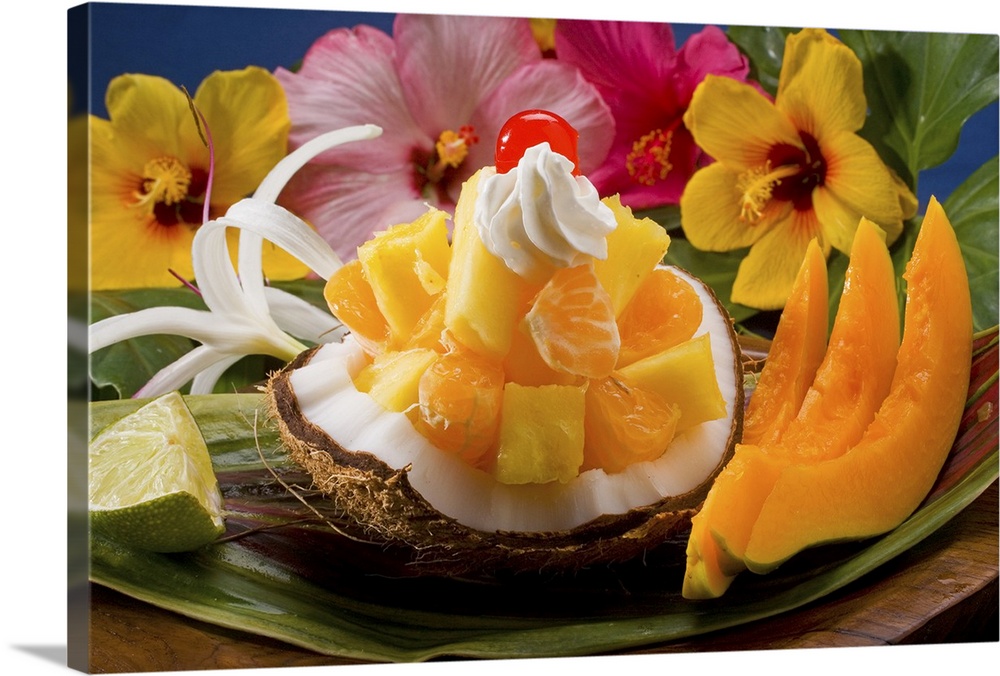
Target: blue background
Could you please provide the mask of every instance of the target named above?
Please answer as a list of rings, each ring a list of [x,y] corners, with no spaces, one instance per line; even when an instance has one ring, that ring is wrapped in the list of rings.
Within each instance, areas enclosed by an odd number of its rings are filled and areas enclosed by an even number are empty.
[[[214,70],[232,70],[255,64],[272,71],[279,66],[294,68],[315,40],[332,28],[368,24],[390,33],[394,14],[311,10],[92,3],[71,11],[89,12],[89,33],[86,22],[69,21],[69,76],[74,113],[87,110],[105,118],[103,95],[112,77],[129,72],[160,75],[194,92],[201,80]],[[946,164],[921,173],[918,189],[922,207],[933,193],[942,201],[970,174],[998,152],[998,108],[996,102],[973,117],[963,128],[959,149]],[[702,25],[673,24],[678,46]]]

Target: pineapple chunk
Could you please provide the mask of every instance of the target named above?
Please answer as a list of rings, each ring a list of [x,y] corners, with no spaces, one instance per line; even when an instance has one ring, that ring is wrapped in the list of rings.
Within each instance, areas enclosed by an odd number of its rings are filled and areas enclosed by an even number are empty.
[[[607,237],[608,255],[605,260],[595,260],[594,267],[598,280],[611,296],[616,318],[620,315],[641,284],[656,266],[661,262],[669,247],[670,238],[665,229],[650,219],[636,219],[629,208],[622,205],[616,195],[602,200],[614,213],[618,225]]]
[[[439,355],[432,349],[419,348],[409,350],[389,352],[377,356],[372,363],[363,368],[354,379],[355,388],[361,392],[365,392],[384,408],[389,411],[402,412],[418,403],[418,387],[420,378]]]
[[[395,344],[402,344],[444,286],[444,279],[447,274],[452,252],[448,244],[447,213],[437,210],[431,210],[411,223],[396,225],[368,240],[358,248],[358,257],[375,296],[376,302],[388,324]]]
[[[492,358],[502,359],[509,349],[512,333],[537,288],[510,270],[502,260],[490,253],[481,240],[473,219],[481,169],[467,181],[463,188],[455,211],[452,256],[446,286],[445,324],[456,340],[476,352]]]
[[[654,391],[660,395],[670,404],[680,407],[681,416],[677,426],[677,433],[704,422],[726,416],[726,404],[717,380],[711,348],[709,334],[705,333],[659,353],[637,361],[620,369],[619,373],[639,387]]]
[[[524,386],[507,382],[504,391],[499,432],[498,450],[494,474],[498,481],[509,484],[544,483],[555,481],[566,482],[577,476],[583,460],[585,399],[585,387],[561,385],[548,385],[537,387]]]

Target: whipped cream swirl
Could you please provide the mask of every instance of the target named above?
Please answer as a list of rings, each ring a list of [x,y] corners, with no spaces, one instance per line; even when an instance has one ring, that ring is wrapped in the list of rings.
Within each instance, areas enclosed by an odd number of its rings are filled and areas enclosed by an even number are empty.
[[[480,181],[479,192],[474,212],[474,222],[485,247],[517,274],[528,279],[540,279],[550,274],[554,268],[569,267],[585,262],[590,257],[604,260],[607,256],[606,236],[617,226],[613,211],[600,200],[595,188],[587,178],[572,175],[573,163],[563,155],[553,152],[546,141],[527,150],[515,169],[503,174],[484,174]]]

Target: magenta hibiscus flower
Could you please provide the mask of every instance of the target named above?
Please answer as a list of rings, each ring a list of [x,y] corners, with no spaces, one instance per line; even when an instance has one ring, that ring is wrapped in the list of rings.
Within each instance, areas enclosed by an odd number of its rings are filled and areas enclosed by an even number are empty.
[[[680,50],[676,49],[670,24],[656,23],[573,20],[558,20],[556,24],[556,54],[559,61],[577,66],[588,80],[596,86],[612,110],[616,126],[613,145],[602,165],[587,175],[601,195],[620,194],[622,203],[635,209],[678,203],[687,181],[700,163],[707,161],[683,123],[683,117],[697,85],[709,74],[727,76],[744,81],[750,67],[748,61],[717,26],[709,26],[688,38]]]
[[[378,124],[385,132],[378,139],[331,150],[313,161],[293,179],[280,200],[283,205],[313,224],[343,258],[354,258],[357,246],[377,230],[414,219],[431,205],[452,212],[463,182],[480,167],[493,164],[497,133],[510,116],[524,109],[543,108],[560,114],[581,133],[579,152],[582,171],[591,171],[602,162],[611,144],[613,117],[597,91],[571,64],[543,58],[527,19],[400,14],[395,20],[392,37],[369,26],[332,30],[310,46],[298,73],[278,68],[276,75],[286,90],[291,121],[290,146],[296,147],[324,132],[362,123]]]

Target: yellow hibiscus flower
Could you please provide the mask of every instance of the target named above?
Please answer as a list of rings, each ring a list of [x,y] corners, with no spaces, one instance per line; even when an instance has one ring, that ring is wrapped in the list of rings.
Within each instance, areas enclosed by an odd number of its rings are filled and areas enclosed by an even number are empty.
[[[782,308],[810,240],[816,238],[827,256],[833,247],[847,254],[862,215],[882,226],[889,244],[901,233],[904,221],[915,214],[918,202],[910,189],[885,165],[873,147],[856,133],[864,125],[866,110],[861,62],[848,47],[823,30],[806,29],[787,38],[777,94],[773,102],[752,86],[726,77],[708,76],[696,90],[684,120],[698,144],[717,161],[694,174],[680,200],[683,232],[694,247],[709,251],[725,251],[749,247],[749,253],[740,264],[731,295],[734,302],[761,309]]]
[[[209,219],[222,215],[229,206],[250,194],[271,168],[285,155],[290,124],[283,88],[265,69],[250,67],[240,71],[214,72],[201,83],[193,98],[195,108],[204,116],[215,159],[202,136],[185,92],[164,78],[141,74],[121,75],[110,83],[105,98],[110,120],[91,116],[91,289],[177,286],[180,282],[171,272],[190,280],[193,274],[191,255],[194,233],[205,219],[204,202],[209,195]],[[308,271],[303,264],[275,247],[264,247],[264,270],[271,280],[300,278]],[[230,250],[235,257],[237,237],[235,229],[230,236]]]

